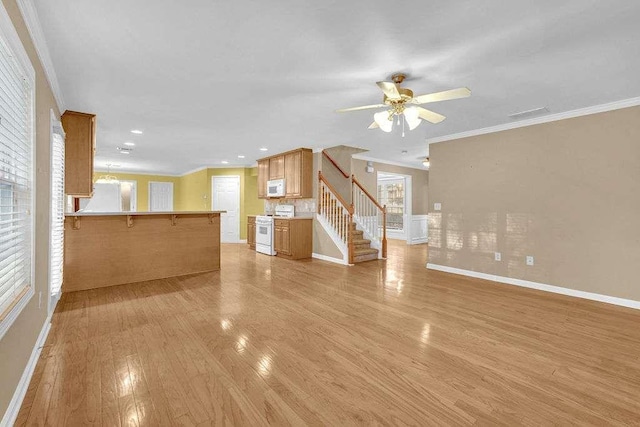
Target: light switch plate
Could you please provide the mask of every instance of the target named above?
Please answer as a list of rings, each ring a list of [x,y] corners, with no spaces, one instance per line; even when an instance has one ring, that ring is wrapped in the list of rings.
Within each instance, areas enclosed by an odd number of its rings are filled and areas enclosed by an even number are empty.
[[[441,203],[434,203],[434,210],[437,211],[441,211]]]
[[[535,265],[534,264],[534,257],[532,256],[527,256],[526,259],[526,265],[531,266]]]
[[[501,253],[499,252],[495,252],[495,261],[501,261]]]

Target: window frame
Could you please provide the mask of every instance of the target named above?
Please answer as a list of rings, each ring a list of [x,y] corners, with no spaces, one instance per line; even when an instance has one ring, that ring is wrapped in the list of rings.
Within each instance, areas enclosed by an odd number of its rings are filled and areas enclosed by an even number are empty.
[[[36,239],[35,203],[37,190],[36,179],[36,167],[37,163],[36,150],[36,92],[35,71],[21,40],[3,3],[0,1],[0,40],[7,46],[20,69],[30,90],[30,104],[29,108],[30,116],[29,124],[30,130],[31,155],[30,200],[29,206],[31,234],[30,238],[31,274],[30,285],[22,293],[0,316],[4,316],[0,321],[0,340],[4,337],[24,309],[29,303],[35,294],[35,271],[36,259],[35,255],[36,249],[35,245]]]

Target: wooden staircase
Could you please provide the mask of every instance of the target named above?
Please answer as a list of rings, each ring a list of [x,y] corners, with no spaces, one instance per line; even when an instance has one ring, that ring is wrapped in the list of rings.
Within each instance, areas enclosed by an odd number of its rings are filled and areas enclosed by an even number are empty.
[[[350,233],[352,238],[354,250],[353,262],[356,263],[368,261],[375,260],[379,258],[379,253],[378,249],[372,248],[371,245],[371,241],[363,237],[363,231],[358,229],[355,222],[351,223]]]
[[[352,264],[379,259],[379,250],[371,247],[371,241],[364,238],[364,231],[357,228],[357,224],[353,220],[353,205],[347,205],[346,203],[324,179],[321,172],[319,174],[319,202],[318,211],[333,228],[336,233],[343,241],[349,249],[349,262]]]

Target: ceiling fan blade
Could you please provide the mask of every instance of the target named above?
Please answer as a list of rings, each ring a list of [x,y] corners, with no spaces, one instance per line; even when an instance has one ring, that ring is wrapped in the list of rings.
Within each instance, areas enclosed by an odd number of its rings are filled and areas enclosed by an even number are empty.
[[[372,125],[369,125],[368,129],[374,129],[379,128],[379,127],[378,123],[374,121],[374,122],[370,124]]]
[[[459,88],[435,93],[423,95],[418,96],[413,98],[411,102],[415,104],[422,104],[443,101],[457,99],[471,96],[471,92],[468,88],[464,87],[463,88]]]
[[[401,99],[401,97],[396,84],[391,82],[377,82],[377,84],[381,89],[387,97],[388,99],[393,100],[397,100]]]
[[[439,123],[445,119],[446,117],[442,115],[426,109],[421,107],[416,107],[418,111],[419,115],[419,117],[429,122],[434,124]]]
[[[371,105],[356,107],[340,109],[336,110],[336,112],[346,112],[363,110],[370,109],[385,107],[387,106],[384,104],[374,104],[376,105]]]

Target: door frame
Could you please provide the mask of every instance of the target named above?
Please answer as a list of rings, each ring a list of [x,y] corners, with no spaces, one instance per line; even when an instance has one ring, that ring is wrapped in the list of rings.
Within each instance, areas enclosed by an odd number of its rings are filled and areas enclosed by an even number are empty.
[[[215,175],[211,177],[211,191],[210,189],[211,197],[211,211],[215,210],[214,203],[214,190],[215,186],[214,184],[216,178],[233,178],[237,179],[238,189],[238,225],[237,234],[238,238],[236,243],[246,243],[246,238],[245,241],[240,240],[241,232],[241,179],[240,175]]]
[[[174,195],[175,187],[173,182],[169,181],[149,181],[148,184],[148,208],[149,212],[152,212],[152,193],[151,188],[153,183],[170,184],[172,189],[171,194],[171,209],[168,211],[170,212],[174,211]]]
[[[118,180],[122,183],[123,182],[132,184],[131,198],[131,202],[130,206],[131,208],[130,212],[137,212],[137,180]],[[122,191],[121,189],[121,193],[122,195]]]
[[[412,209],[412,176],[393,172],[377,171],[376,174],[376,195],[377,192],[380,174],[387,175],[392,175],[400,177],[404,179],[405,190],[404,193],[404,204],[403,227],[403,233],[394,233],[393,231],[387,230],[387,237],[392,239],[405,240],[409,245],[411,241],[411,231]]]

